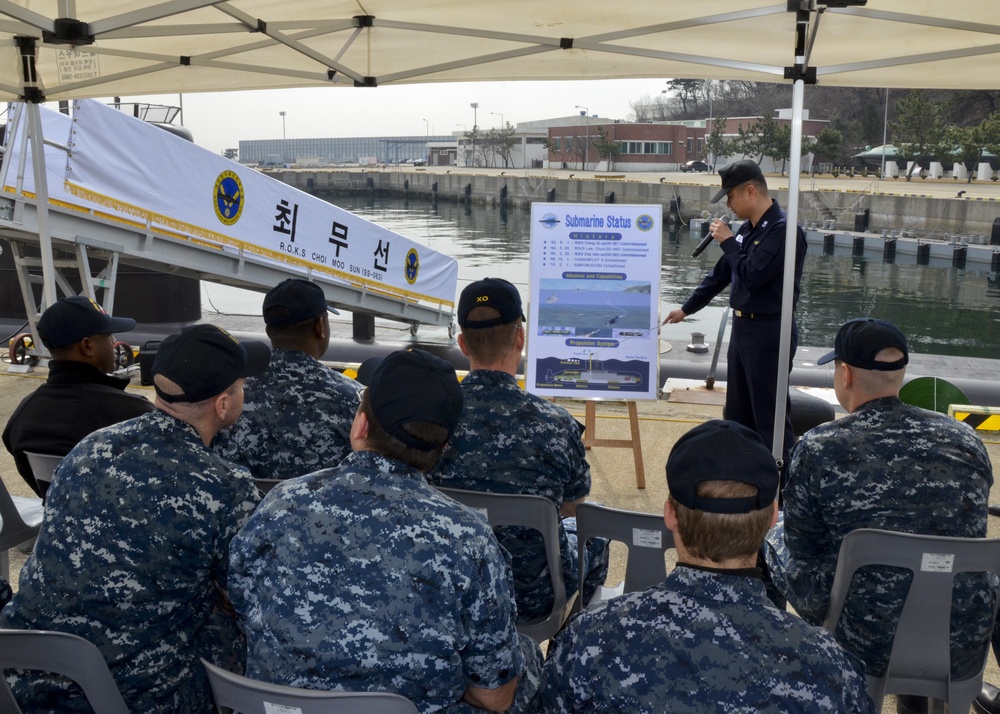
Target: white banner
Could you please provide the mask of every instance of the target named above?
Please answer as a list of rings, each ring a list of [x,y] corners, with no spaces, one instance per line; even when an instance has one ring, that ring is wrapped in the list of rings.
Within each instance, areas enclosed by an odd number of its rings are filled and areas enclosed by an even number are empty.
[[[658,387],[659,345],[658,341],[662,216],[661,205],[567,204],[533,203],[531,214],[531,269],[526,370],[526,390],[538,395],[579,398],[656,399]]]
[[[75,107],[65,188],[68,193],[117,212],[142,219],[157,231],[214,242],[271,260],[340,279],[351,284],[413,300],[422,300],[452,307],[457,285],[457,261],[313,196],[201,148],[170,133],[92,100],[79,100]]]

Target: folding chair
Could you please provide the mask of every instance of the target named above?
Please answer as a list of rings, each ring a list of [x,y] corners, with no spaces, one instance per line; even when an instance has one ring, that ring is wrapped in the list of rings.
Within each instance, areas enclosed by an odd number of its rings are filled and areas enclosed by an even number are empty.
[[[45,489],[51,483],[53,474],[56,468],[64,457],[60,456],[30,452],[24,452],[32,471],[33,476],[37,482],[46,484]]]
[[[0,575],[5,579],[10,580],[8,550],[38,535],[44,514],[42,500],[34,497],[11,496],[1,478],[0,481]]]
[[[570,612],[570,605],[567,601],[559,544],[559,516],[554,503],[543,496],[516,494],[500,494],[439,487],[440,491],[453,499],[485,514],[490,525],[495,528],[499,526],[518,526],[531,528],[540,532],[544,540],[546,557],[554,598],[553,607],[548,614],[516,625],[518,631],[540,642],[547,641],[556,635],[562,627]]]
[[[672,533],[667,529],[662,515],[622,510],[587,502],[577,505],[576,513],[578,549],[580,567],[579,582],[584,583],[585,548],[587,541],[597,536],[624,543],[628,549],[625,577],[622,583],[613,588],[600,586],[589,603],[583,604],[581,597],[577,602],[577,609],[590,606],[625,593],[641,591],[663,581],[666,575],[664,552],[675,547]]]
[[[79,685],[94,711],[103,714],[129,714],[129,710],[99,649],[87,640],[72,634],[52,631],[0,630],[0,712],[7,714],[21,714],[22,710],[18,706],[2,673],[9,669],[37,670],[58,674],[71,679]]]
[[[257,681],[228,671],[201,659],[206,670],[217,707],[233,709],[234,714],[273,714],[278,711],[299,714],[418,714],[416,706],[406,698],[397,694],[381,692],[349,692],[312,690],[279,685]]]
[[[959,681],[951,679],[950,627],[954,578],[959,573],[992,573],[1000,576],[1000,539],[955,538],[906,534],[873,529],[859,529],[848,534],[842,542],[824,628],[835,634],[852,577],[857,569],[871,565],[882,565],[909,569],[913,577],[896,629],[887,670],[882,678],[868,676],[868,690],[877,710],[881,711],[883,699],[886,693],[907,694],[943,701],[951,712],[968,712],[974,699],[980,693],[988,646],[984,645],[982,664],[976,675]],[[994,597],[990,622],[996,622],[998,597]]]

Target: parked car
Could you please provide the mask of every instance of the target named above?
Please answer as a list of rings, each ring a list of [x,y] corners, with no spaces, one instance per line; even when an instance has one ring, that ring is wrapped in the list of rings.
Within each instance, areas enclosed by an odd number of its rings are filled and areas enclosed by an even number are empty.
[[[692,160],[680,165],[679,168],[681,172],[707,172],[711,169],[705,161],[697,160]]]

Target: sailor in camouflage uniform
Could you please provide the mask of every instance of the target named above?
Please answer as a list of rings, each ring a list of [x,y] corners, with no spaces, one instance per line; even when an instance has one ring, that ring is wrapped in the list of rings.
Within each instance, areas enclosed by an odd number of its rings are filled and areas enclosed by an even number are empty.
[[[269,370],[246,381],[244,407],[241,417],[234,426],[221,432],[214,446],[223,457],[248,467],[256,478],[286,479],[338,464],[350,451],[349,432],[359,402],[360,384],[317,361],[327,352],[330,340],[329,309],[323,291],[317,284],[296,278],[283,281],[267,292],[263,304],[263,316],[273,349]]]
[[[528,711],[538,686],[541,654],[535,642],[516,633],[509,566],[484,517],[431,487],[423,474],[435,464],[463,409],[461,392],[452,366],[424,351],[392,352],[375,370],[350,433],[353,452],[339,465],[277,485],[232,542],[230,594],[248,643],[247,675],[269,682],[313,689],[394,692],[411,699],[421,712],[472,712],[478,709]]]
[[[767,536],[766,560],[775,584],[804,619],[819,624],[825,618],[841,542],[848,532],[860,528],[957,537],[985,537],[987,533],[987,504],[993,477],[988,453],[973,429],[946,416],[902,403],[898,396],[909,357],[905,337],[894,324],[874,318],[857,318],[840,327],[833,351],[818,360],[821,365],[836,359],[834,386],[839,401],[850,415],[812,429],[794,446],[784,496],[784,521]],[[878,676],[884,672],[898,615],[911,577],[898,571],[870,568],[855,578],[836,635],[840,643],[865,661],[867,672]],[[990,631],[988,621],[967,615],[969,608],[989,608],[990,589],[980,576],[969,574],[964,586],[955,589],[956,607],[953,613],[953,673],[958,674],[978,669]]]
[[[689,431],[674,445],[665,468],[670,496],[665,506],[665,522],[674,535],[679,564],[664,582],[647,590],[615,598],[579,615],[556,639],[543,671],[542,703],[546,712],[640,713],[661,712],[693,714],[723,712],[840,712],[851,714],[874,712],[860,663],[839,647],[828,633],[771,604],[755,563],[764,535],[777,516],[778,471],[774,459],[758,434],[734,422],[712,420]]]
[[[443,487],[489,492],[540,495],[552,500],[561,513],[560,546],[567,597],[571,597],[579,588],[575,509],[590,493],[591,479],[582,438],[583,428],[564,408],[521,390],[515,378],[524,345],[523,314],[520,296],[514,285],[502,279],[488,278],[472,283],[463,290],[458,304],[459,346],[469,358],[471,370],[462,382],[465,406],[460,424],[437,468],[429,476],[430,482]],[[532,529],[508,527],[496,530],[501,543],[511,554],[519,619],[526,620],[545,615],[551,610],[553,598],[542,537]],[[596,538],[587,543],[584,594],[587,600],[605,579],[608,565],[607,540]]]
[[[22,570],[19,592],[0,615],[0,628],[55,630],[79,635],[99,647],[131,711],[163,714],[215,712],[201,657],[238,669],[245,650],[225,598],[229,541],[257,505],[259,496],[248,471],[219,457],[208,445],[218,430],[233,423],[241,411],[243,378],[266,368],[270,351],[264,343],[240,342],[214,325],[199,325],[162,340],[153,365],[156,411],[98,431],[82,440],[60,463],[48,492],[45,518],[35,549]],[[34,672],[19,672],[13,690],[25,712],[90,711],[84,697],[72,694],[67,680]]]

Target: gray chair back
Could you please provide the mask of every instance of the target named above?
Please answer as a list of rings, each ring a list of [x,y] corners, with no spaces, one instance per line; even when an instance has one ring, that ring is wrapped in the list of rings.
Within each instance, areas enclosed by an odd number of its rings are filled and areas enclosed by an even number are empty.
[[[868,676],[868,689],[877,711],[881,711],[883,699],[886,693],[908,694],[947,702],[949,712],[968,712],[981,687],[987,652],[984,643],[982,666],[976,675],[963,680],[951,679],[950,628],[954,579],[958,573],[992,573],[1000,576],[1000,539],[958,538],[905,534],[873,529],[859,529],[848,534],[842,542],[824,628],[834,634],[840,618],[853,574],[860,568],[874,564],[909,569],[913,577],[896,629],[887,670],[882,678]],[[994,595],[991,616],[996,621],[998,599]]]
[[[0,529],[0,574],[5,580],[10,580],[8,550],[38,535],[44,514],[42,500],[34,497],[11,496],[1,478],[0,480]]]
[[[53,474],[56,468],[64,457],[60,456],[30,452],[24,452],[32,471],[32,474],[36,481],[51,484]]]
[[[559,515],[554,503],[543,496],[516,494],[500,494],[439,487],[440,491],[457,501],[484,514],[492,527],[505,526],[517,526],[531,528],[541,533],[545,544],[545,552],[554,598],[552,610],[546,615],[517,624],[518,631],[540,642],[549,640],[559,632],[570,613],[570,604],[567,600],[559,544]]]
[[[0,672],[9,669],[39,670],[64,676],[76,682],[82,690],[93,710],[102,714],[129,714],[129,710],[99,649],[87,640],[72,634],[49,631],[0,630]],[[0,712],[7,714],[21,714],[22,710],[18,706],[7,684],[5,677],[0,674]]]
[[[396,694],[381,692],[349,692],[310,690],[257,681],[225,670],[202,659],[217,706],[232,709],[235,714],[271,714],[276,711],[287,711],[301,714],[419,714],[416,706],[406,698]]]
[[[587,541],[595,537],[602,537],[625,544],[628,549],[625,577],[621,589],[600,587],[586,607],[619,594],[641,591],[663,581],[666,575],[665,552],[675,547],[672,533],[667,529],[662,515],[616,509],[598,504],[585,502],[577,506],[576,511],[580,582],[584,582],[584,550]],[[578,598],[578,610],[581,603]]]

